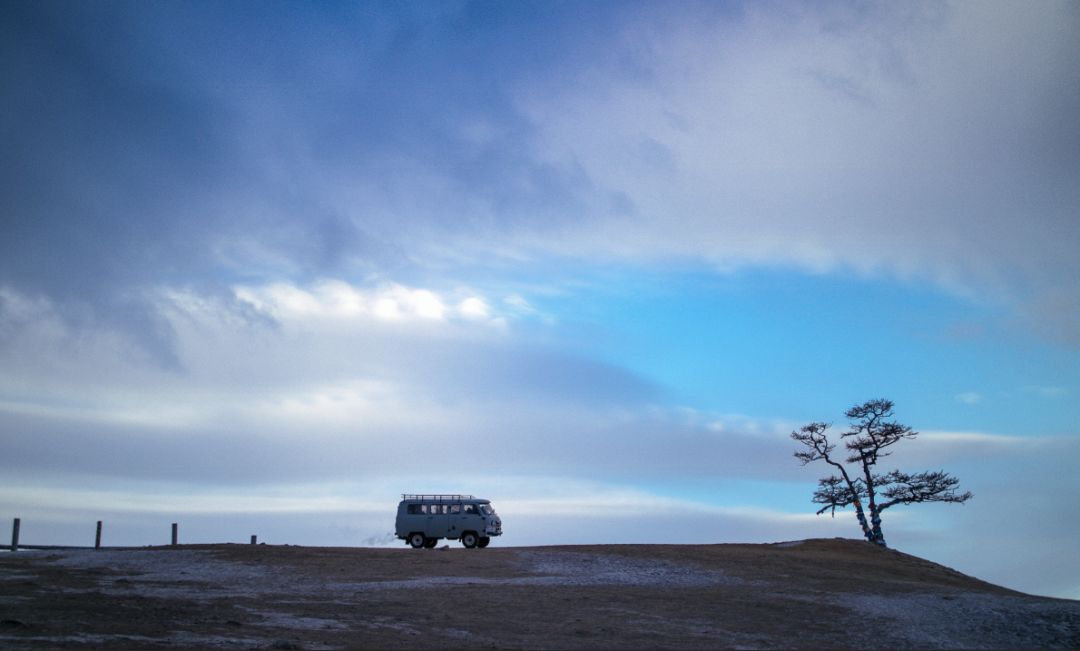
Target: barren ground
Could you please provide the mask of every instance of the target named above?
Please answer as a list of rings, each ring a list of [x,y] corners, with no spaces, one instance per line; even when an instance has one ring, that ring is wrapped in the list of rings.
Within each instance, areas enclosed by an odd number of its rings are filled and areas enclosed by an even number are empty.
[[[499,647],[535,648],[1080,648],[1080,602],[1033,597],[992,585],[924,560],[857,541],[834,539],[764,545],[640,545],[422,550],[223,545],[111,550],[24,551],[0,554],[0,647],[8,649],[213,647],[244,649],[431,648]]]

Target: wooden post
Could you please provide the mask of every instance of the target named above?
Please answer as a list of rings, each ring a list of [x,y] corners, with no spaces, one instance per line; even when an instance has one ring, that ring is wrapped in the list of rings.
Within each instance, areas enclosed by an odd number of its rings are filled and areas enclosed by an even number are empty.
[[[257,536],[255,535],[251,535],[250,542],[251,545],[256,545],[257,543]]]
[[[95,549],[101,549],[102,531],[102,521],[97,521],[96,527],[95,544]]]
[[[176,546],[178,543],[178,523],[172,523],[171,544],[172,546]]]
[[[20,526],[21,522],[20,518],[14,518],[13,525],[11,546],[10,549],[13,552],[17,551],[18,547],[19,539]]]

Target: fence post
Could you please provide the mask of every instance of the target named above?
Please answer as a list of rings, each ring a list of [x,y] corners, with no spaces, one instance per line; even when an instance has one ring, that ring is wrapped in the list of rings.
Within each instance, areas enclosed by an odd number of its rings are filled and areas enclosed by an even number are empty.
[[[250,542],[251,545],[256,545],[257,543],[257,536],[255,535],[251,535]]]
[[[95,549],[101,549],[102,531],[102,521],[97,521],[96,527],[95,544]]]
[[[10,549],[13,552],[17,551],[18,547],[19,539],[20,526],[21,522],[20,518],[14,518],[13,525],[11,546]]]
[[[171,528],[172,529],[171,536],[171,545],[175,547],[178,543],[178,523],[172,523]]]

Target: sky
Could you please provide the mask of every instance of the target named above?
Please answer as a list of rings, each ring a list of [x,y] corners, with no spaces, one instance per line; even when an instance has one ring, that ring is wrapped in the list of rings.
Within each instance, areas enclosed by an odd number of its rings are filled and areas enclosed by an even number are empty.
[[[921,433],[883,462],[882,470],[948,470],[975,496],[965,505],[930,504],[890,509],[883,519],[889,545],[996,583],[1035,594],[1080,598],[1080,220],[1080,4],[989,2],[442,2],[436,3],[4,2],[0,16],[0,520],[20,519],[24,544],[89,544],[98,519],[107,545],[164,544],[175,521],[182,541],[364,546],[391,545],[396,502],[404,492],[470,493],[492,499],[505,524],[497,544],[770,542],[861,534],[851,511],[817,517],[810,496],[825,467],[799,466],[790,432],[811,421],[829,421],[838,436],[848,407],[882,396],[896,402],[896,418]]]

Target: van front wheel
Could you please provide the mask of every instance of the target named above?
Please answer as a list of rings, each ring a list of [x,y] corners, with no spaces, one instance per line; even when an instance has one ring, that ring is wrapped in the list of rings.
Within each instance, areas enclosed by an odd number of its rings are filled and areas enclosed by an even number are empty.
[[[471,532],[464,532],[461,537],[461,541],[464,547],[468,549],[471,549],[477,546],[478,542],[478,537],[475,533]]]
[[[411,533],[408,538],[408,541],[412,548],[418,549],[423,547],[425,543],[425,536],[421,533]]]
[[[486,548],[489,544],[492,538],[484,536],[480,536],[478,542],[478,548]]]

